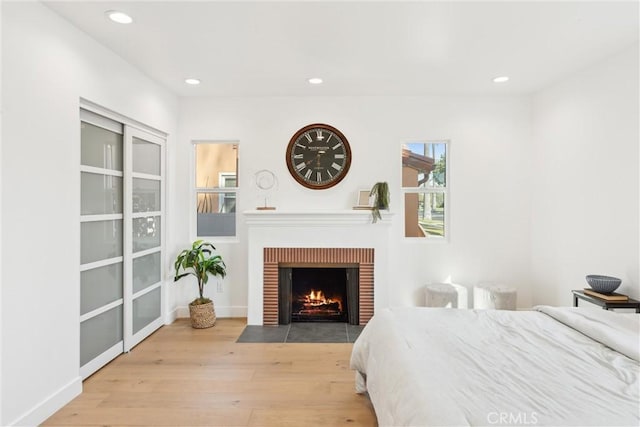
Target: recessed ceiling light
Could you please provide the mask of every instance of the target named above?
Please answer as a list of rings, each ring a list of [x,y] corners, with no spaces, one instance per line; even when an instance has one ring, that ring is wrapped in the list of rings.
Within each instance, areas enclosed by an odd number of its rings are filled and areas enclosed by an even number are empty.
[[[509,77],[507,76],[498,76],[500,77],[495,77],[493,80],[494,83],[503,83],[508,81],[509,79]]]
[[[309,78],[308,81],[310,84],[317,85],[323,83],[323,80],[320,78],[317,77],[313,78]]]
[[[124,24],[129,24],[133,22],[133,18],[125,13],[118,11],[114,10],[110,10],[104,13],[108,16],[108,18],[117,23]]]
[[[198,79],[194,78],[187,78],[186,80],[185,78],[185,83],[189,84],[190,85],[198,85],[202,82]]]

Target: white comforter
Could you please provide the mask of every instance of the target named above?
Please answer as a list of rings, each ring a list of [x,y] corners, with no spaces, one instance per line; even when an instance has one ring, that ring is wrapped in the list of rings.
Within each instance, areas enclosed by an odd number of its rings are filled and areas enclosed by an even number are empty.
[[[640,372],[640,316],[588,309],[537,307],[535,311],[467,310],[427,308],[380,309],[362,332],[353,349],[350,366],[356,370],[356,392],[369,392],[380,426],[503,426],[507,425],[596,426],[640,426],[639,376]]]

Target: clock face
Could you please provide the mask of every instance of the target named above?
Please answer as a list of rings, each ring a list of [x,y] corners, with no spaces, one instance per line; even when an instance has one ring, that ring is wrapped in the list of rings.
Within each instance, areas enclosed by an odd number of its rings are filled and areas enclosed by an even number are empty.
[[[332,187],[341,181],[346,175],[349,169],[351,161],[351,151],[348,142],[342,133],[331,126],[324,124],[311,124],[297,131],[291,139],[287,148],[286,157],[287,166],[294,179],[305,187],[313,189],[324,189]]]

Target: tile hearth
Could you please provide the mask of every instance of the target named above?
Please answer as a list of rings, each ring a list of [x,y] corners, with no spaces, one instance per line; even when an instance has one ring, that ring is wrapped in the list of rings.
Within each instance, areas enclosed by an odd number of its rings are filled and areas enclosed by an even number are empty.
[[[321,322],[299,323],[294,322],[288,325],[266,326],[248,325],[238,339],[237,343],[353,343],[357,338],[364,327],[359,325],[350,325],[346,323]]]

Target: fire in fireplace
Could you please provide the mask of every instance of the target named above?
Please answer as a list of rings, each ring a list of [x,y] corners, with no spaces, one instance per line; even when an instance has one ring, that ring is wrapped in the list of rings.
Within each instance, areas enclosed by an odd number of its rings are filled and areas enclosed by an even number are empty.
[[[329,298],[325,297],[323,290],[316,291],[312,289],[310,293],[306,295],[294,297],[292,303],[292,320],[296,321],[315,320],[327,320],[344,321],[346,316],[346,310],[343,309],[343,300],[342,296],[334,296]]]
[[[279,323],[286,324],[292,322],[318,322],[327,321],[357,323],[357,268],[311,267],[295,267],[280,269],[279,304]],[[350,288],[353,295],[349,295]],[[350,309],[355,306],[355,311]]]
[[[341,297],[333,298],[326,298],[322,290],[316,291],[312,289],[310,293],[297,300],[298,306],[303,305],[296,311],[300,314],[317,314],[338,315],[343,312],[342,299]]]
[[[291,321],[347,321],[346,290],[347,276],[345,268],[292,268],[292,294]]]

